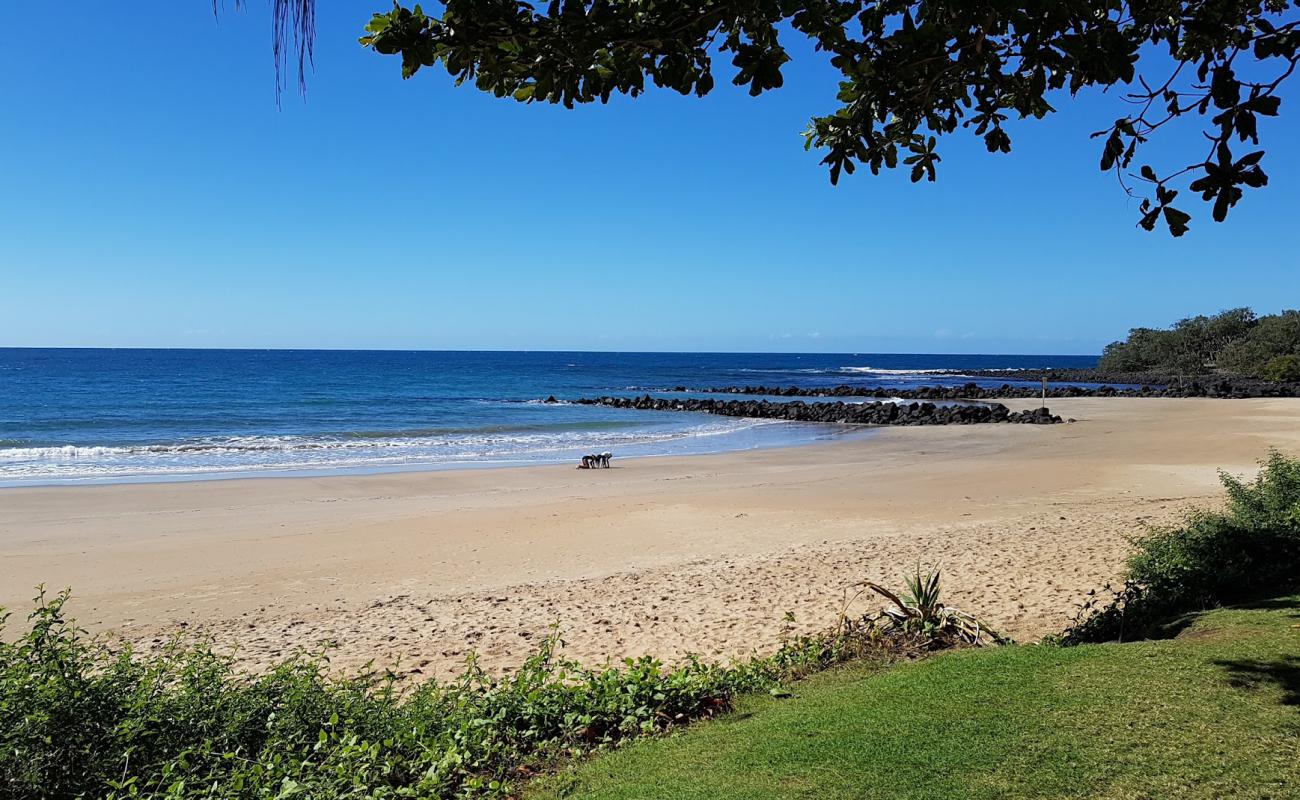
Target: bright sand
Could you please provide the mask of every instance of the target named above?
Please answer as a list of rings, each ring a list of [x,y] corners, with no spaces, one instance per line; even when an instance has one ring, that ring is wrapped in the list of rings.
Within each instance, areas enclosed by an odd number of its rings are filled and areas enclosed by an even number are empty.
[[[868,578],[899,586],[901,573],[919,560],[943,562],[947,600],[1023,640],[1061,629],[1074,603],[1119,573],[1128,535],[1174,518],[1182,508],[1219,502],[1218,468],[1249,475],[1270,447],[1300,454],[1300,400],[1053,399],[1052,410],[1079,422],[1055,426],[1004,425],[884,429],[870,437],[831,444],[706,456],[617,460],[611,470],[585,471],[553,466],[319,478],[291,478],[0,490],[0,604],[22,613],[37,583],[74,589],[72,611],[82,624],[151,645],[178,630],[207,632],[252,667],[330,641],[333,664],[348,670],[371,660],[409,673],[446,675],[474,649],[494,671],[517,664],[557,620],[571,655],[589,662],[649,653],[671,658],[690,651],[720,658],[773,648],[791,611],[801,632],[833,622],[846,584]]]

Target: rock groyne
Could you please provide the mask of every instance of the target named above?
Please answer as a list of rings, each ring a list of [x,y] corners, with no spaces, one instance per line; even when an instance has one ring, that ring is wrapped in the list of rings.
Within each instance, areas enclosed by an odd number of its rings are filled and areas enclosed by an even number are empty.
[[[889,402],[846,403],[842,402],[806,403],[801,401],[773,402],[766,400],[729,400],[686,398],[660,398],[647,395],[639,397],[600,397],[575,400],[576,404],[643,410],[707,413],[725,416],[843,424],[916,426],[1003,423],[1038,424],[1055,424],[1063,421],[1045,408],[1026,411],[1013,411],[999,403],[988,403],[957,405],[938,405],[928,402],[899,403]]]
[[[848,397],[887,398],[929,401],[964,400],[987,400],[1041,397],[1042,387],[1031,383],[990,387],[968,383],[960,386],[930,386],[910,388],[896,388],[841,385],[833,387],[745,386],[694,388],[678,386],[664,391],[710,394],[753,395],[824,398]],[[1048,385],[1047,398],[1122,397],[1179,398],[1200,397],[1228,399],[1241,399],[1263,397],[1300,397],[1300,384],[1232,381],[1210,383],[1191,382],[1159,386],[1119,387],[1108,385],[1093,387]]]

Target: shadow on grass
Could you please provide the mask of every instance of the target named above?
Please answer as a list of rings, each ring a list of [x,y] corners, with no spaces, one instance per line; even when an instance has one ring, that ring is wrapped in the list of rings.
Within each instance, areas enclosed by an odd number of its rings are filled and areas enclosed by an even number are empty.
[[[1233,608],[1244,610],[1291,610],[1298,613],[1290,616],[1300,616],[1300,597],[1284,597],[1286,598],[1263,599],[1250,601],[1233,606]]]
[[[1230,685],[1237,688],[1256,690],[1267,684],[1274,685],[1281,689],[1283,694],[1281,702],[1284,705],[1300,705],[1300,657],[1287,656],[1276,660],[1221,660],[1214,663],[1228,671]]]
[[[1161,640],[1177,638],[1202,617],[1217,609],[1207,608],[1178,614],[1160,622],[1151,623],[1139,635],[1126,639],[1126,641],[1147,640]],[[1293,611],[1288,617],[1300,619],[1300,597],[1284,597],[1280,598],[1261,598],[1237,602],[1221,607],[1226,609],[1246,611]]]
[[[1206,612],[1200,611],[1180,615],[1172,620],[1154,625],[1151,630],[1146,632],[1146,636],[1141,638],[1156,640],[1175,639],[1200,618]]]

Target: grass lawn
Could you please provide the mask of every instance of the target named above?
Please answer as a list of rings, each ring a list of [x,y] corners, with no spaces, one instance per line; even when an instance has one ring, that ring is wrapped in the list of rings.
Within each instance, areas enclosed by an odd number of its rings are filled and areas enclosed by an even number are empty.
[[[847,666],[799,683],[792,699],[747,698],[735,714],[664,739],[641,741],[529,786],[528,798],[709,798],[943,798],[1300,798],[1300,601],[1299,597],[1199,615],[1172,640],[1065,648],[1026,646],[959,652],[882,671]]]

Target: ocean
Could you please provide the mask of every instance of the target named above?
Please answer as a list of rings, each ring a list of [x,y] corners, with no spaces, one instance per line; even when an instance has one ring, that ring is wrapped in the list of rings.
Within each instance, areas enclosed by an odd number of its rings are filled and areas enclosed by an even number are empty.
[[[540,402],[551,395],[561,400],[598,395],[668,394],[673,386],[711,387],[750,384],[811,387],[845,384],[891,388],[967,383],[974,379],[932,374],[927,370],[1075,368],[1095,367],[1096,357],[989,355],[515,352],[120,349],[0,349],[0,486],[340,473],[574,462],[584,453],[610,451],[619,457],[689,454],[793,445],[862,433],[844,427],[666,412],[648,412]]]

